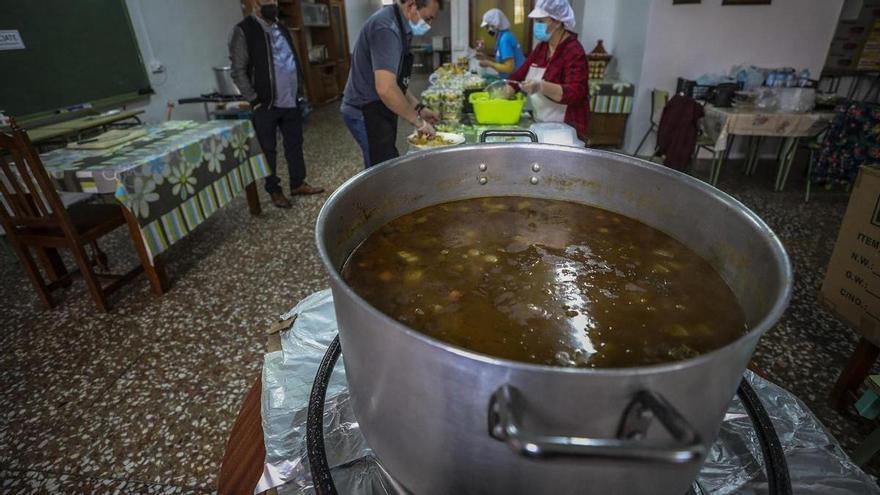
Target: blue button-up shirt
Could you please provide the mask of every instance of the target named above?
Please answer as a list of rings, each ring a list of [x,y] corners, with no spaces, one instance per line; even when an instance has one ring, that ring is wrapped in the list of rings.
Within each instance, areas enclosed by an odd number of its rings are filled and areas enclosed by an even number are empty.
[[[274,68],[275,92],[274,106],[280,108],[292,108],[297,106],[298,77],[296,65],[292,49],[281,31],[283,27],[277,22],[270,24],[258,16],[254,16],[270,36]]]

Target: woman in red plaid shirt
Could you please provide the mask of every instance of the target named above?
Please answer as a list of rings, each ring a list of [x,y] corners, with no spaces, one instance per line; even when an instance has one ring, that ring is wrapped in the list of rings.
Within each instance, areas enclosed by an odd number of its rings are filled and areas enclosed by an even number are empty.
[[[536,122],[563,122],[575,128],[579,137],[585,140],[589,115],[589,94],[587,59],[586,54],[572,29],[575,25],[574,13],[567,0],[538,0],[529,17],[533,19],[533,35],[540,43],[534,48],[521,67],[512,74],[508,79],[521,82],[519,86],[529,97]]]

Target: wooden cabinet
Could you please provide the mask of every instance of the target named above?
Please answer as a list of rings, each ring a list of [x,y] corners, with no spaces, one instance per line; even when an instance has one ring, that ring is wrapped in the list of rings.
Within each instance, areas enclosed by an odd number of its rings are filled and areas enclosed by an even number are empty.
[[[301,0],[279,0],[279,20],[288,28],[303,70],[306,94],[311,104],[316,106],[328,103],[340,98],[348,78],[350,63],[350,57],[344,0],[316,0],[312,2]],[[251,14],[255,6],[255,0],[241,0],[242,13],[246,16]]]
[[[614,147],[618,148],[623,146],[625,137],[626,125],[629,114],[591,113],[587,133],[588,145],[592,147]]]

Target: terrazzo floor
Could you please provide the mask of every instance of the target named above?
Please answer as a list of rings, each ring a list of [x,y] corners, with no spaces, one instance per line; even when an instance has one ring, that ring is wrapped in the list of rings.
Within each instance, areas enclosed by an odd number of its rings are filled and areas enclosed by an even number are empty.
[[[326,195],[295,199],[293,210],[278,210],[262,195],[263,215],[252,218],[242,197],[223,209],[175,246],[164,256],[173,287],[164,297],[153,297],[143,276],[110,299],[115,309],[109,314],[98,314],[81,281],[57,294],[62,302],[56,310],[43,310],[4,238],[0,251],[0,493],[198,493],[214,491],[225,443],[243,398],[259,372],[265,339],[261,331],[299,299],[327,285],[313,242],[313,222]],[[816,305],[817,295],[847,201],[845,193],[819,191],[808,205],[803,203],[803,180],[793,171],[786,193],[771,193],[773,167],[766,162],[755,177],[743,177],[734,161],[724,171],[720,185],[762,216],[783,239],[796,270],[793,303],[780,324],[762,340],[755,359],[773,380],[800,396],[849,451],[874,427],[853,413],[841,415],[828,408],[826,396],[856,341],[856,334]],[[306,128],[305,150],[310,182],[333,189],[361,169],[360,152],[344,128],[336,108],[330,106],[314,111]],[[120,229],[102,243],[115,268],[137,263],[126,232]],[[880,463],[873,463],[868,471],[879,473]]]

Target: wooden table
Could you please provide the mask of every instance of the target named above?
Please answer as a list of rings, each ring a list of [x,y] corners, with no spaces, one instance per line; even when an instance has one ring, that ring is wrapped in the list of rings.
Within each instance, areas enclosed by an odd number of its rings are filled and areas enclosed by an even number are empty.
[[[265,451],[261,421],[261,380],[259,377],[245,397],[240,411],[231,431],[222,462],[218,482],[218,494],[249,494],[253,493],[262,473],[265,459]]]
[[[835,116],[834,112],[799,112],[763,111],[756,109],[722,108],[707,104],[705,108],[705,116],[702,122],[702,129],[705,135],[713,141],[712,148],[719,157],[715,172],[716,180],[736,137],[747,137],[748,147],[745,171],[746,175],[753,175],[757,168],[760,147],[765,138],[778,138],[782,140],[778,154],[778,167],[774,190],[779,192],[783,189],[801,139],[815,138],[826,129]]]
[[[44,166],[60,191],[93,193],[111,195],[124,206],[123,210],[134,243],[155,293],[162,294],[167,290],[168,282],[158,256],[242,192],[246,194],[250,211],[254,216],[261,213],[256,182],[268,174],[268,167],[250,122],[246,120],[201,122],[171,121],[146,128],[146,135],[116,148],[101,150],[59,149],[40,156]]]
[[[145,110],[131,110],[129,111],[123,111],[107,115],[97,114],[39,127],[36,127],[27,131],[29,137],[32,143],[37,144],[41,142],[61,137],[65,138],[78,135],[87,130],[130,119],[133,119],[140,123],[138,115],[143,114]]]

